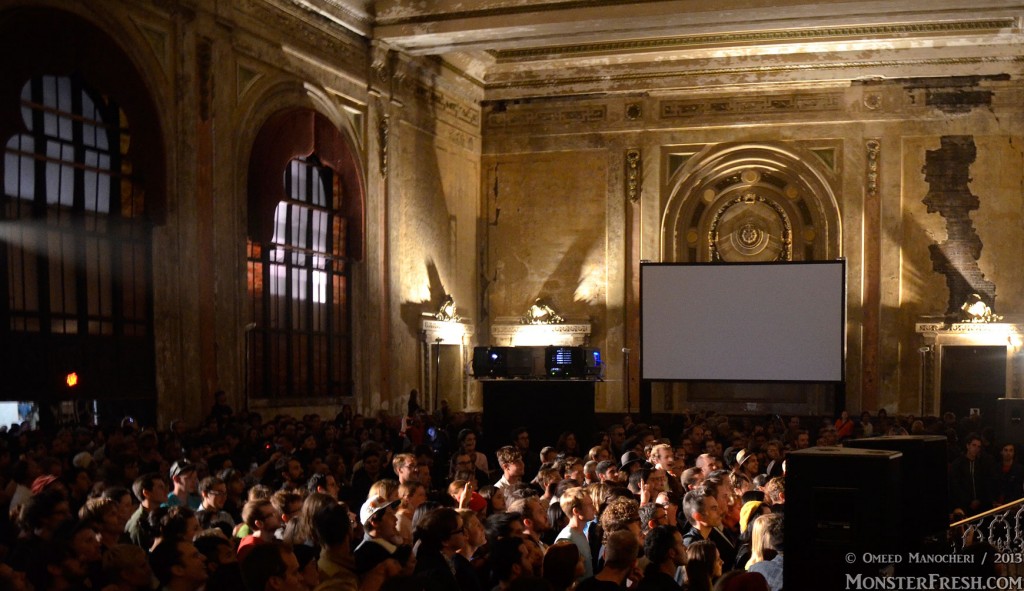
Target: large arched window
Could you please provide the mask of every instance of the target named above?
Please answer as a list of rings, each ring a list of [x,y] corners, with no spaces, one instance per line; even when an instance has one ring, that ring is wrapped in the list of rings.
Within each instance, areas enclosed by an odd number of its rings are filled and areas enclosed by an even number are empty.
[[[41,75],[26,82],[20,94],[21,132],[5,141],[3,165],[3,200],[0,216],[4,226],[0,255],[6,270],[0,278],[0,317],[11,348],[8,363],[22,356],[34,358],[12,363],[13,387],[30,396],[62,396],[60,382],[70,371],[82,375],[83,394],[93,398],[148,397],[153,391],[152,331],[149,223],[144,219],[145,192],[133,176],[128,150],[132,140],[125,114],[114,100],[95,91],[78,76]]]
[[[250,239],[248,243],[248,277],[251,323],[247,332],[248,390],[251,397],[278,401],[351,395],[352,388],[351,370],[350,289],[351,263],[361,255],[361,194],[355,170],[346,165],[348,153],[338,131],[324,119],[311,111],[297,110],[276,115],[260,130],[250,163]]]
[[[122,112],[114,102],[99,96],[79,79],[61,76],[40,76],[26,83],[21,94],[21,112],[26,132],[11,137],[5,145],[3,219],[14,222],[5,234],[7,273],[3,283],[8,296],[5,310],[11,332],[107,335],[146,335],[150,334],[148,224],[141,223],[144,201],[142,190],[132,181],[130,164],[121,148],[131,142]]]
[[[151,227],[163,220],[165,192],[165,153],[157,112],[135,64],[108,34],[75,15],[48,8],[24,7],[0,11],[0,54],[4,55],[5,76],[0,77],[0,176],[3,184],[0,198],[0,399],[34,401],[64,399],[101,400],[101,412],[136,414],[151,421],[156,394],[151,267]],[[79,375],[74,391],[65,381],[71,371]]]

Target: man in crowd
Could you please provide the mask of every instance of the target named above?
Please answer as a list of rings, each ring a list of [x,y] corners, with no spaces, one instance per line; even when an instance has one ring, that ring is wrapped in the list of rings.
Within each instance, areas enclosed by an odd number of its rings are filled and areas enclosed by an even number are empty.
[[[398,547],[395,542],[398,537],[396,509],[401,501],[390,501],[378,496],[367,500],[360,509],[360,519],[364,527],[365,535],[363,540],[354,551],[356,571],[361,574],[368,571],[385,560],[393,557]]]
[[[982,452],[982,439],[976,434],[971,433],[966,438],[965,453],[952,462],[950,473],[950,500],[953,509],[962,509],[967,517],[992,508],[995,497],[996,474],[994,463],[990,457]]]
[[[227,488],[225,482],[221,479],[215,476],[210,476],[203,479],[199,484],[199,490],[202,500],[200,508],[196,511],[199,518],[199,513],[205,513],[209,514],[207,523],[222,522],[228,524],[232,529],[235,525],[234,519],[226,512],[222,510],[227,499]]]
[[[279,542],[253,547],[246,558],[241,561],[241,574],[247,591],[305,591],[299,572],[299,562],[290,546]]]
[[[242,520],[249,528],[252,533],[242,539],[237,549],[238,559],[242,560],[251,548],[257,545],[269,543],[275,541],[275,533],[284,526],[278,512],[269,500],[263,499],[256,499],[246,503],[242,511]]]
[[[197,591],[202,588],[208,577],[206,559],[192,543],[178,538],[170,538],[163,541],[155,547],[150,556],[150,565],[154,574],[162,585],[162,590],[169,591]]]
[[[148,526],[148,514],[167,501],[167,486],[162,476],[156,473],[148,473],[137,478],[132,487],[133,493],[140,502],[139,506],[126,524],[125,531],[132,543],[147,551],[151,549],[155,540]]]
[[[524,527],[524,536],[531,541],[543,552],[547,550],[547,545],[542,542],[541,538],[550,528],[547,512],[536,496],[529,496],[515,500],[506,507],[508,512],[521,514]]]
[[[394,456],[392,460],[392,467],[397,478],[400,484],[405,484],[419,481],[419,467],[415,456],[410,453],[401,453]]]
[[[704,540],[710,540],[714,542],[719,551],[719,555],[725,564],[734,564],[736,551],[733,545],[718,528],[722,526],[722,518],[718,502],[712,494],[702,488],[687,493],[684,499],[683,510],[691,526],[683,536],[684,543],[687,547],[697,541]]]
[[[583,531],[584,525],[594,519],[596,511],[590,495],[583,489],[578,486],[567,490],[562,494],[559,500],[560,507],[569,521],[563,530],[556,536],[556,541],[566,539],[573,542],[579,550],[583,558],[584,568],[583,578],[592,576],[594,572],[594,567],[592,555],[588,541]]]
[[[678,591],[682,588],[676,580],[677,571],[684,565],[686,558],[686,549],[678,529],[662,525],[653,528],[647,534],[644,541],[644,555],[649,561],[644,573],[643,579],[636,591]]]
[[[184,505],[196,511],[201,506],[202,500],[197,493],[197,469],[195,465],[189,462],[181,460],[176,462],[171,466],[169,474],[173,489],[168,495],[164,506],[171,507]]]
[[[499,465],[503,473],[501,477],[495,484],[495,488],[502,489],[519,483],[522,479],[525,469],[522,457],[518,449],[512,446],[504,446],[498,450],[496,454]]]

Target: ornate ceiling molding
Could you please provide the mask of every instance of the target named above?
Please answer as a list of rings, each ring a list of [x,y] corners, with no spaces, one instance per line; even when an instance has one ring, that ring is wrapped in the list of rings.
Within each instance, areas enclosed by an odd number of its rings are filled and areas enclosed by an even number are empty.
[[[1015,19],[1007,18],[970,21],[844,26],[782,30],[707,34],[649,39],[642,39],[509,50],[488,51],[500,63],[505,63],[568,58],[589,55],[615,54],[757,44],[786,43],[808,43],[857,39],[874,39],[928,37],[939,35],[990,35],[1015,28]]]

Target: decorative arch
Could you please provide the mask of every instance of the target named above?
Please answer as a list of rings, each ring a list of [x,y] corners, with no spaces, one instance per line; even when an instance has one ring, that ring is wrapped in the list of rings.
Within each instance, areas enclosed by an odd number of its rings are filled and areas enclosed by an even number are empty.
[[[0,398],[49,402],[60,397],[102,401],[101,413],[138,414],[152,421],[157,384],[154,348],[151,226],[165,222],[167,209],[167,154],[161,117],[144,66],[130,49],[132,36],[113,22],[95,23],[85,16],[60,9],[36,5],[0,10],[0,51],[4,56],[4,76],[0,77],[0,137],[6,150],[0,169],[5,181],[0,217],[9,229],[0,243],[0,260],[12,271],[0,279],[0,372],[6,383]],[[74,392],[65,381],[67,371],[79,376]]]
[[[835,194],[836,180],[816,155],[799,147],[781,143],[737,143],[710,145],[691,157],[668,183],[669,195],[662,221],[661,245],[663,262],[760,262],[778,260],[825,260],[841,256],[841,230],[838,203]]]
[[[269,242],[274,230],[274,212],[277,206],[286,196],[282,174],[289,162],[315,153],[323,164],[336,172],[344,194],[341,213],[349,222],[346,238],[346,250],[351,260],[362,261],[364,251],[364,182],[356,152],[334,124],[319,112],[304,108],[292,108],[277,112],[263,124],[254,141],[250,157],[248,179],[249,207],[248,226],[250,238],[257,242]]]
[[[159,114],[141,71],[111,35],[79,16],[55,8],[23,7],[0,12],[0,51],[4,57],[5,74],[0,77],[0,137],[5,138],[26,131],[20,115],[19,91],[30,79],[47,74],[64,76],[79,74],[116,101],[132,125],[132,140],[127,153],[134,166],[133,174],[145,187],[147,203],[147,218],[160,225],[165,221],[167,209],[166,152]]]

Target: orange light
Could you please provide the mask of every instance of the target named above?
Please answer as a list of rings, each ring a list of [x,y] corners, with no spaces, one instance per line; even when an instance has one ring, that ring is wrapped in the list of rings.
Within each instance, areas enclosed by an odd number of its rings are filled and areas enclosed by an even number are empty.
[[[70,387],[75,387],[78,383],[78,376],[76,372],[72,372],[67,375],[66,380],[66,384]]]

